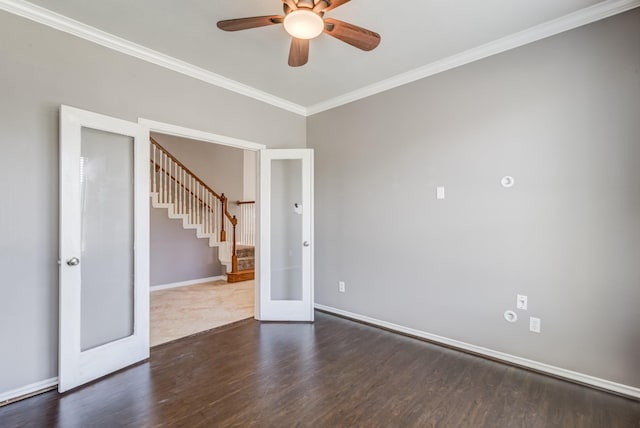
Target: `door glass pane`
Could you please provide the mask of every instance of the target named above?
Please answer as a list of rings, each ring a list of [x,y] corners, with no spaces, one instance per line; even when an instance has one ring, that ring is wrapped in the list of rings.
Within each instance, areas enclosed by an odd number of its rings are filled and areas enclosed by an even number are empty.
[[[81,351],[87,350],[128,336],[133,335],[134,245],[134,141],[132,137],[85,128],[82,131],[80,167],[82,235],[80,260],[81,276]]]
[[[302,300],[303,295],[302,272],[302,253],[303,249],[302,214],[302,159],[286,159],[284,160],[272,160],[271,167],[271,287],[271,300]]]

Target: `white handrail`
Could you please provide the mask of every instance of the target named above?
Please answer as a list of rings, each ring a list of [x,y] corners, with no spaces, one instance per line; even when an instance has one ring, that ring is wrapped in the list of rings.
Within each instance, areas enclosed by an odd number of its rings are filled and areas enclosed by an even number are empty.
[[[170,218],[182,218],[184,228],[196,229],[197,236],[201,238],[209,238],[209,245],[219,247],[219,259],[226,264],[231,263],[233,247],[233,225],[231,219],[223,215],[224,205],[222,201],[224,194],[218,195],[213,191],[174,157],[152,140],[151,163],[152,163],[150,183],[154,206],[161,206],[168,209]],[[239,203],[236,232],[236,245],[255,246],[255,202],[243,202]],[[221,241],[223,229],[226,235],[225,242]]]
[[[153,144],[151,163],[151,192],[156,195],[157,202],[170,210],[172,217],[181,217],[185,227],[197,229],[199,237],[210,237],[214,242],[219,242],[221,226],[220,221],[222,205],[217,196],[210,190],[201,184],[201,180],[186,170],[159,147]]]

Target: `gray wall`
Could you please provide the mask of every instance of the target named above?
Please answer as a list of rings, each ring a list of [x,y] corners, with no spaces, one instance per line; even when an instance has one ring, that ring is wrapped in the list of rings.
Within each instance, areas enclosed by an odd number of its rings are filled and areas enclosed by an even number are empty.
[[[0,341],[2,348],[0,355],[0,393],[57,376],[58,306],[58,127],[60,103],[133,121],[143,117],[266,144],[270,147],[305,147],[305,118],[132,58],[4,12],[0,12],[0,148],[5,161],[0,172],[0,193],[3,197],[0,212],[0,271],[2,275],[0,286]]]
[[[256,201],[257,185],[257,153],[249,150],[244,150],[244,161],[243,170],[244,174],[243,179],[243,201]]]
[[[640,388],[640,61],[640,9],[620,15],[308,118],[307,145],[315,149],[316,226],[316,302]],[[503,321],[503,311],[516,308],[516,293],[529,295],[529,308],[514,325]],[[528,315],[542,318],[542,334],[528,333]],[[511,190],[500,187],[500,178],[511,174],[517,182]],[[435,187],[446,186],[447,199],[436,201]],[[338,280],[346,280],[346,294],[338,293]]]
[[[153,133],[153,137],[166,149],[170,152],[216,192],[225,194],[229,199],[229,208],[234,213],[237,207],[236,202],[243,199],[244,165],[244,150],[231,147],[166,135]]]
[[[207,239],[197,238],[195,229],[183,229],[182,219],[170,219],[167,214],[167,209],[150,207],[150,285],[160,285],[224,275],[226,271],[219,261],[217,247],[210,247]]]

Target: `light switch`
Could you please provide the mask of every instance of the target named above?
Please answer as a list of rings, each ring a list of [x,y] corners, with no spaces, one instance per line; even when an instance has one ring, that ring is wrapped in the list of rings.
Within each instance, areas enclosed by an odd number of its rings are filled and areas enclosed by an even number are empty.
[[[437,189],[436,195],[438,200],[442,200],[445,199],[445,187],[441,186],[440,185]]]
[[[518,294],[517,297],[517,309],[527,310],[528,306],[528,298],[526,295],[522,295]]]

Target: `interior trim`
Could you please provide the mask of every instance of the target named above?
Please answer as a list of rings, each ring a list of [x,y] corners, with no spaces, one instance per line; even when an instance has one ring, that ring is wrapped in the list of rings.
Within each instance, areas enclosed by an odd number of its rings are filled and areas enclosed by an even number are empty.
[[[613,392],[617,394],[636,399],[640,399],[640,388],[637,388],[554,366],[467,343],[437,335],[359,314],[316,303],[315,308],[319,310],[362,322],[395,332],[415,337],[456,349],[525,368],[574,382]]]
[[[522,31],[485,44],[344,94],[307,107],[301,105],[241,83],[111,34],[23,0],[0,0],[0,9],[73,35],[125,54],[202,81],[257,100],[302,116],[309,116],[347,104],[475,61],[513,49],[626,11],[640,6],[640,0],[608,0]]]
[[[210,282],[221,280],[226,280],[226,275],[217,276],[197,279],[172,283],[150,286],[150,292],[170,289],[183,287],[205,283]]]
[[[208,142],[246,150],[257,151],[266,149],[266,145],[236,138],[188,128],[178,125],[142,118],[138,118],[138,124],[147,128],[152,132],[164,134],[195,140]]]
[[[111,49],[202,81],[263,102],[299,115],[306,115],[306,109],[302,106],[236,81],[135,43],[36,5],[23,0],[0,0],[0,9],[67,33]]]
[[[392,89],[449,70],[540,40],[632,9],[640,6],[640,0],[608,0],[530,28],[437,61],[336,97],[307,107],[306,112],[307,116],[313,115],[328,110]]]
[[[403,334],[421,338],[465,351],[486,356],[490,358],[521,366],[562,378],[603,389],[640,400],[640,389],[560,368],[473,345],[380,320],[351,312],[316,303],[315,308],[319,310],[370,324]],[[0,394],[0,406],[4,405],[53,389],[58,383],[58,378],[54,377],[1,393]]]
[[[54,388],[58,385],[58,377],[55,377],[37,382],[15,389],[0,394],[0,407],[13,402],[28,398],[35,395],[48,391]]]

